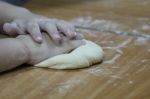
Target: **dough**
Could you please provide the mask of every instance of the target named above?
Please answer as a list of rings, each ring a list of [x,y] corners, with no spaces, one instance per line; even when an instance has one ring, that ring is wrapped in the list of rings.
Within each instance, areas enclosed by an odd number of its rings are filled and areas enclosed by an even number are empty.
[[[74,50],[68,54],[64,54],[55,56],[50,58],[35,65],[35,66],[40,67],[45,67],[55,69],[74,69],[88,67],[99,62],[101,62],[103,56],[103,52],[102,48],[98,45],[90,41],[85,40],[86,44],[79,47]]]

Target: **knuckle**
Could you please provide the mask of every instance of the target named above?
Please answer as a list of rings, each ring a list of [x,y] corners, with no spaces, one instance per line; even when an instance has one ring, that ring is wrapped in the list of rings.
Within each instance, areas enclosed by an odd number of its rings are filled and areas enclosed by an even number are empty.
[[[29,25],[28,26],[28,31],[35,31],[37,29],[37,25],[35,24],[31,24]]]

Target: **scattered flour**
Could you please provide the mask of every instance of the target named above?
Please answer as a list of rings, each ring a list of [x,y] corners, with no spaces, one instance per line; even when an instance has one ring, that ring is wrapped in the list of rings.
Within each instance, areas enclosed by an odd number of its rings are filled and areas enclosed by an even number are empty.
[[[114,41],[101,41],[100,43],[105,44],[109,44],[107,43],[114,44]]]
[[[112,59],[102,62],[105,64],[114,64],[116,61],[121,55],[120,54],[116,54]]]
[[[141,68],[134,73],[139,73],[145,70],[146,70],[146,66],[142,66],[142,68]]]
[[[143,25],[142,28],[144,30],[150,30],[150,25]]]
[[[63,94],[64,93],[69,92],[67,91],[71,90],[76,86],[80,84],[85,84],[86,82],[84,78],[80,77],[74,77],[70,79],[69,79],[64,82],[59,84],[57,88],[54,90],[58,91],[58,92]]]
[[[91,27],[104,30],[116,30],[120,28],[121,28],[121,24],[118,23],[112,20],[98,19],[94,19],[93,17],[89,16],[82,16],[84,17],[80,16],[82,17],[75,18],[71,20],[71,24],[72,23],[76,26],[87,27]]]
[[[109,75],[113,74],[113,73],[111,69],[110,69],[98,67],[92,67],[94,68],[90,68],[86,70],[84,70],[84,71],[94,75],[97,76],[101,76],[104,75],[102,76]]]
[[[120,49],[123,48],[127,47],[127,46],[132,40],[133,39],[128,39],[126,40],[122,43],[117,46],[113,47],[108,46],[110,47],[103,47],[103,49],[109,49],[114,50],[118,53],[114,55],[116,56],[112,57],[112,59],[102,62],[105,64],[114,64],[116,60],[120,57],[121,57],[121,56],[123,53],[124,52]]]
[[[131,80],[127,83],[132,84],[133,84],[133,80],[132,82]]]
[[[146,63],[144,62],[150,61],[150,59],[145,59],[141,60],[142,63]]]
[[[139,37],[135,40],[134,44],[137,45],[147,45],[148,43],[148,39],[147,38]]]
[[[117,75],[112,75],[109,77],[117,79],[122,79],[122,77]]]

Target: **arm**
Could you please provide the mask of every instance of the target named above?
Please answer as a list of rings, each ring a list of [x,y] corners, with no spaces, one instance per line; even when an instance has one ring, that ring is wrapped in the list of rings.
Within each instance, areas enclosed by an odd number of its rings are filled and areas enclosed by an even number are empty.
[[[26,8],[20,7],[13,5],[11,5],[11,4],[0,1],[0,21],[1,27],[4,23],[8,22],[12,22],[13,20],[25,17],[29,17],[32,16],[32,13],[28,10]]]
[[[27,51],[25,47],[26,46],[22,46],[24,45],[20,43],[20,41],[14,38],[8,38],[4,39],[0,39],[0,72],[3,71],[13,68],[24,63],[28,60],[28,56]]]
[[[61,44],[60,46],[57,46],[51,39],[47,34],[43,33],[42,35],[43,39],[43,43],[41,44],[39,44],[32,40],[32,38],[28,35],[21,35],[16,38],[10,38],[0,39],[0,72],[3,71],[14,68],[15,67],[25,63],[33,65],[42,61],[50,57],[54,56],[71,51],[73,49],[79,46],[84,43],[80,40],[71,40],[71,41],[66,38],[62,39],[64,40]]]
[[[40,15],[35,14],[31,12],[27,9],[22,7],[15,6],[7,3],[1,2],[0,3],[0,27],[2,31],[3,29],[3,33],[10,35],[17,35],[28,34],[26,33],[30,34],[34,41],[41,43],[42,42],[42,38],[41,31],[44,31],[49,34],[49,35],[53,40],[55,43],[60,44],[58,43],[62,40],[61,35],[62,34],[66,36],[67,38],[72,39],[77,39],[81,38],[80,34],[78,33],[76,33],[75,28],[71,23],[66,22],[62,20],[51,19]]]

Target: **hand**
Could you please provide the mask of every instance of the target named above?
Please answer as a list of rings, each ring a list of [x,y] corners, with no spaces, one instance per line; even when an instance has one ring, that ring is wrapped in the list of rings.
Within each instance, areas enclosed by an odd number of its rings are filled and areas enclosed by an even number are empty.
[[[60,20],[46,18],[46,17],[35,15],[34,14],[23,18],[16,19],[10,23],[6,23],[3,25],[3,29],[5,33],[11,36],[30,34],[34,41],[41,43],[43,39],[42,36],[41,32],[43,31],[49,34],[49,35],[56,44],[60,44],[58,43],[61,42],[62,38],[61,37],[62,34],[68,38],[69,39],[80,39],[82,38],[81,34],[77,33],[75,30],[75,28],[71,23]]]
[[[22,42],[22,45],[23,43],[25,47],[26,45],[27,50],[28,48],[27,52],[29,56],[28,59],[30,60],[26,63],[31,64],[32,64],[32,65],[40,62],[50,57],[65,53],[69,52],[74,49],[83,44],[85,43],[81,40],[70,40],[67,38],[63,36],[62,37],[62,42],[59,46],[54,43],[51,39],[46,33],[42,33],[43,43],[40,44],[35,42],[35,41],[32,40],[31,36],[27,35],[21,35],[16,38],[20,41],[18,42]]]

